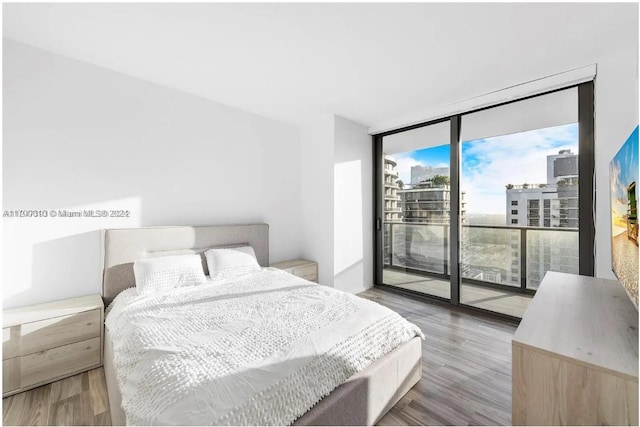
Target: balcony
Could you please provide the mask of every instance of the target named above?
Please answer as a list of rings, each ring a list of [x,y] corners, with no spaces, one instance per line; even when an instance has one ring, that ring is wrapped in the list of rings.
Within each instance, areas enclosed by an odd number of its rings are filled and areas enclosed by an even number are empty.
[[[574,228],[544,228],[540,227],[467,225],[463,224],[461,230],[461,276],[460,303],[502,313],[515,317],[522,317],[532,296],[545,273],[550,270],[578,274],[578,230]],[[393,243],[385,246],[383,279],[385,284],[448,299],[450,294],[449,228],[448,224],[385,223],[385,239]]]

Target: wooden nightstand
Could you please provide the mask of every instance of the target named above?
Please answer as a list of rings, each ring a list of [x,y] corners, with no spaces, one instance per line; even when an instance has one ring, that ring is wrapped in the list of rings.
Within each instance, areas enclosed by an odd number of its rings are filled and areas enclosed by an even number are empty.
[[[3,311],[3,397],[27,390],[66,377],[101,366],[102,362],[102,354],[104,305],[100,295],[88,296],[11,309]]]
[[[315,262],[306,260],[299,259],[295,260],[292,260],[275,263],[270,265],[271,267],[283,270],[297,276],[313,282],[318,283],[318,264]]]

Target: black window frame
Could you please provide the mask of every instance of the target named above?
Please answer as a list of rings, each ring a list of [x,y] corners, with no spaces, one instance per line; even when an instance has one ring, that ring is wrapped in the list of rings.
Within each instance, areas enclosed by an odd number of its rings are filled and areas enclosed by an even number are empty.
[[[450,189],[451,205],[450,209],[451,221],[449,246],[451,298],[445,300],[455,306],[462,306],[468,309],[486,313],[492,316],[517,321],[519,318],[460,303],[460,264],[459,260],[460,246],[460,147],[461,143],[460,136],[461,126],[465,115],[577,87],[578,93],[579,159],[578,158],[579,190],[578,208],[579,246],[579,275],[594,276],[595,264],[595,227],[594,194],[595,159],[594,116],[594,80],[584,82],[571,85],[451,115],[372,135],[373,149],[373,169],[374,257],[374,286],[389,287],[383,283],[384,254],[383,241],[384,195],[383,197],[384,158],[382,140],[386,136],[448,121],[450,125],[450,166],[451,180]],[[412,291],[392,288],[399,292],[431,300],[444,300],[435,296]],[[522,292],[533,294],[535,290],[521,285]],[[518,200],[511,200],[511,206],[518,206]],[[526,262],[526,253],[522,253],[520,258]],[[522,268],[526,276],[526,263]]]

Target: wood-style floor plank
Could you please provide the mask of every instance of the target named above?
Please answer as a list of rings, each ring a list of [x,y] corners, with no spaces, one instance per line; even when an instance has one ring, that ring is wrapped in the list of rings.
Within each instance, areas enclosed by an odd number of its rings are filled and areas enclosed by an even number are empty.
[[[93,425],[96,426],[110,426],[111,424],[111,420],[110,413],[108,410],[106,411],[93,416]]]
[[[106,381],[103,369],[96,369],[88,372],[88,379],[91,402],[91,406],[93,411],[93,415],[96,416],[109,411],[109,408],[107,392]]]
[[[66,425],[70,426],[89,425],[93,425],[93,412],[91,408],[91,399],[89,395],[89,391],[85,391],[52,403],[49,412],[49,425],[55,426]]]
[[[479,314],[472,313],[445,305],[419,300],[381,288],[374,288],[358,295],[393,309],[421,328],[427,337],[423,342],[422,379],[380,420],[379,425],[509,425],[511,420],[511,338],[516,328],[514,324]],[[111,425],[104,369],[100,368],[3,399],[3,424],[10,425]]]
[[[89,384],[88,373],[84,372],[55,382],[51,384],[51,404],[68,398],[89,390]]]
[[[51,384],[42,386],[3,399],[3,425],[27,425],[40,426],[49,425],[50,396],[51,390]]]
[[[91,371],[75,375],[50,384],[26,391],[3,399],[3,425],[110,425],[111,421],[108,409],[108,401],[103,369],[99,368]]]
[[[427,338],[423,342],[423,362],[422,379],[380,420],[379,425],[509,425],[511,420],[511,338],[517,326],[512,323],[439,304],[415,300],[381,288],[374,288],[358,295],[377,302],[397,311],[421,328]],[[419,305],[426,305],[428,309],[422,309]]]

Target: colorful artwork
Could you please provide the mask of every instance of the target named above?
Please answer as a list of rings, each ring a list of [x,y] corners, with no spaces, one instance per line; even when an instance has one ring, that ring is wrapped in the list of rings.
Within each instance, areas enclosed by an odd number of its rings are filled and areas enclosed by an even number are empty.
[[[611,162],[610,167],[612,233],[612,258],[613,270],[619,280],[625,288],[634,302],[638,307],[638,286],[639,276],[638,271],[639,267],[637,202],[638,198],[639,157],[638,128],[637,126]]]

